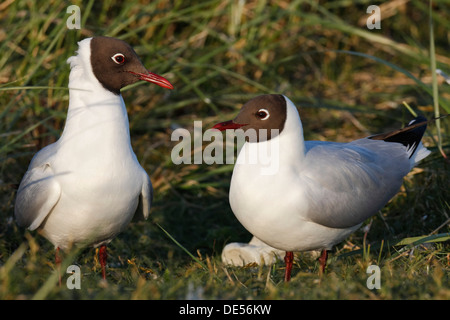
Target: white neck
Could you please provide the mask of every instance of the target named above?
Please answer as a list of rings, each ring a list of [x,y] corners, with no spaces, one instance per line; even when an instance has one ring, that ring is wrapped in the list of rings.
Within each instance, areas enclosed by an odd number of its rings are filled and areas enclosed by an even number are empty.
[[[278,173],[280,169],[286,169],[291,170],[296,167],[300,167],[305,154],[305,150],[302,126],[298,112],[294,104],[286,97],[287,107],[287,114],[284,128],[279,135],[267,141],[255,143],[246,142],[240,152],[236,163],[239,167],[242,165],[248,167],[243,170],[251,170],[255,169],[259,170],[259,174],[266,175],[270,175]]]
[[[98,81],[95,77],[86,76],[86,70],[80,66],[77,65],[72,67],[69,82],[69,107],[65,126],[60,140],[69,148],[76,152],[80,152],[83,154],[90,154],[84,151],[91,150],[96,154],[111,154],[111,150],[117,153],[132,152],[130,141],[128,118],[126,109],[121,95],[117,95],[105,89]]]
[[[104,89],[101,91],[83,91],[76,89],[70,89],[70,99],[65,128],[62,136],[68,135],[72,137],[77,134],[90,135],[97,131],[105,130],[109,127],[119,130],[126,130],[129,141],[129,132],[127,112],[121,95],[116,95]]]

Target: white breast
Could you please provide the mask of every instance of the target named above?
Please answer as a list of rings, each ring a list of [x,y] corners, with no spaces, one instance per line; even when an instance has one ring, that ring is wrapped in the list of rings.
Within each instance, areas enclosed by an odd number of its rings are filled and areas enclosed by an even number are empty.
[[[57,246],[63,249],[74,243],[87,243],[96,245],[109,241],[128,225],[137,208],[145,174],[137,160],[130,143],[127,113],[122,97],[113,94],[103,89],[97,89],[96,94],[71,90],[71,99],[65,128],[61,137],[56,143],[54,155],[49,159],[55,178],[61,187],[61,196],[56,206],[41,226],[44,235]]]

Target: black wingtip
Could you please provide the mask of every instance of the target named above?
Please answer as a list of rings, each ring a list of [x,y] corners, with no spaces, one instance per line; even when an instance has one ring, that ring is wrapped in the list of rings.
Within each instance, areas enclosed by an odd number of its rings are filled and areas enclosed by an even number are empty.
[[[369,139],[378,140],[383,140],[387,142],[391,142],[400,143],[407,147],[407,151],[411,157],[416,150],[426,130],[428,121],[424,116],[418,116],[408,124],[405,128],[397,130],[387,133],[376,135],[369,137]]]

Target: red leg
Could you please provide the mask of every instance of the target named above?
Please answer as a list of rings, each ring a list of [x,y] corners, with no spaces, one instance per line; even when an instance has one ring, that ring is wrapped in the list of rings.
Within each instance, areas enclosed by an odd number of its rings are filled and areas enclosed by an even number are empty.
[[[320,264],[320,268],[319,273],[322,274],[325,272],[326,265],[328,256],[328,251],[325,249],[323,249],[321,255],[319,259],[318,259]]]
[[[285,256],[284,259],[286,267],[285,270],[285,279],[284,277],[285,282],[289,282],[291,278],[291,272],[293,264],[294,257],[293,256],[293,252],[291,251],[287,251]]]
[[[62,260],[59,254],[60,249],[58,246],[55,251],[55,264],[57,269],[59,284],[60,288],[62,283],[61,278],[61,266]]]
[[[106,279],[106,266],[107,254],[107,250],[106,245],[102,245],[99,250],[99,260],[101,265],[102,271],[102,278],[105,279]]]

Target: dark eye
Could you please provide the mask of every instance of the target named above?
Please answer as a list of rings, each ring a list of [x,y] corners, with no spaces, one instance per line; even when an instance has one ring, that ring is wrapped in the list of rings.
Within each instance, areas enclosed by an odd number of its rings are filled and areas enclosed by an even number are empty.
[[[125,61],[125,56],[123,55],[124,54],[118,53],[111,57],[111,59],[117,64],[123,64]]]
[[[259,109],[257,113],[256,114],[257,117],[261,120],[267,120],[270,116],[269,112],[265,109]]]

